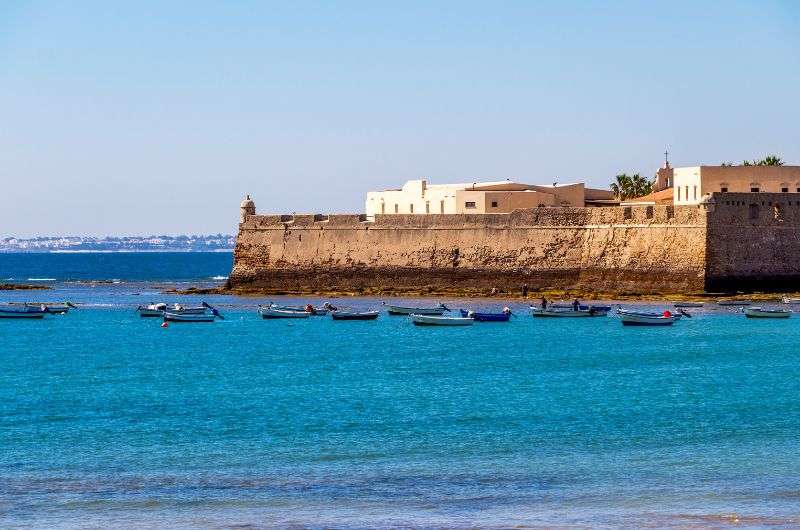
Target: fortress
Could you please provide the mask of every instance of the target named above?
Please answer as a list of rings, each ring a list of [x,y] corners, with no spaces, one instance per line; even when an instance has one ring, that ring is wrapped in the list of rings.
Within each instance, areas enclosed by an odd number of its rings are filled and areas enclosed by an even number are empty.
[[[577,289],[594,292],[643,294],[738,290],[796,290],[800,280],[800,193],[713,192],[696,205],[640,205],[601,207],[543,207],[518,209],[509,213],[416,215],[410,214],[377,214],[369,221],[365,215],[257,215],[253,201],[243,201],[229,288],[241,292],[286,293],[320,292],[481,294],[493,288],[517,293],[522,283],[536,289]]]

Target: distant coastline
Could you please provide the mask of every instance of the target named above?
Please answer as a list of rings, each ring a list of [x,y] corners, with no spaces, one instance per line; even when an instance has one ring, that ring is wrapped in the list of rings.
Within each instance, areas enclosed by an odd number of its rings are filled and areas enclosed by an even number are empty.
[[[0,239],[0,253],[101,253],[124,252],[232,252],[235,244],[235,236],[216,233],[215,235],[143,236],[132,236],[120,237],[46,236],[26,238],[7,237]]]

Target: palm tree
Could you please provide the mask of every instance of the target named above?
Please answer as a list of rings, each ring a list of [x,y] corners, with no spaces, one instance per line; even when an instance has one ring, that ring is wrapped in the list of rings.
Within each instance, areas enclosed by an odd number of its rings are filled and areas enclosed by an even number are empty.
[[[772,154],[774,155],[769,155],[764,158],[758,162],[758,165],[771,166],[781,166],[785,164],[782,159],[776,155]]]
[[[610,185],[610,189],[619,200],[626,200],[632,198],[640,197],[651,193],[652,189],[652,182],[642,177],[639,173],[629,176],[626,172],[615,176],[616,181]]]

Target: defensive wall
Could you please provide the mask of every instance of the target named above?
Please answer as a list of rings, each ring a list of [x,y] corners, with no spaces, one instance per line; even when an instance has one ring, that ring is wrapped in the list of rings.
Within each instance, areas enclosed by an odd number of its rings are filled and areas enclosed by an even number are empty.
[[[642,206],[586,208],[540,208],[517,210],[508,214],[378,215],[370,222],[362,215],[246,215],[239,228],[230,285],[233,289],[266,292],[352,291],[359,292],[478,292],[494,288],[516,292],[524,282],[532,289],[574,289],[610,293],[684,293],[708,290],[798,290],[800,275],[800,194],[729,193],[715,194],[705,204],[689,206]]]

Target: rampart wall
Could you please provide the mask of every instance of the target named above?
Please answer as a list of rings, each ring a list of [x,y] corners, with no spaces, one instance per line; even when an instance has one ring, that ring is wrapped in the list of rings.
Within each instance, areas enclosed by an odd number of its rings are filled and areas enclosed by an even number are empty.
[[[461,215],[378,215],[370,222],[360,215],[248,215],[240,226],[230,282],[233,289],[267,292],[302,292],[317,291],[469,293],[485,291],[492,288],[515,292],[525,282],[533,289],[578,289],[607,292],[630,292],[641,293],[703,291],[705,279],[707,218],[704,206],[636,206],[601,208],[541,208],[517,210],[509,214]]]

